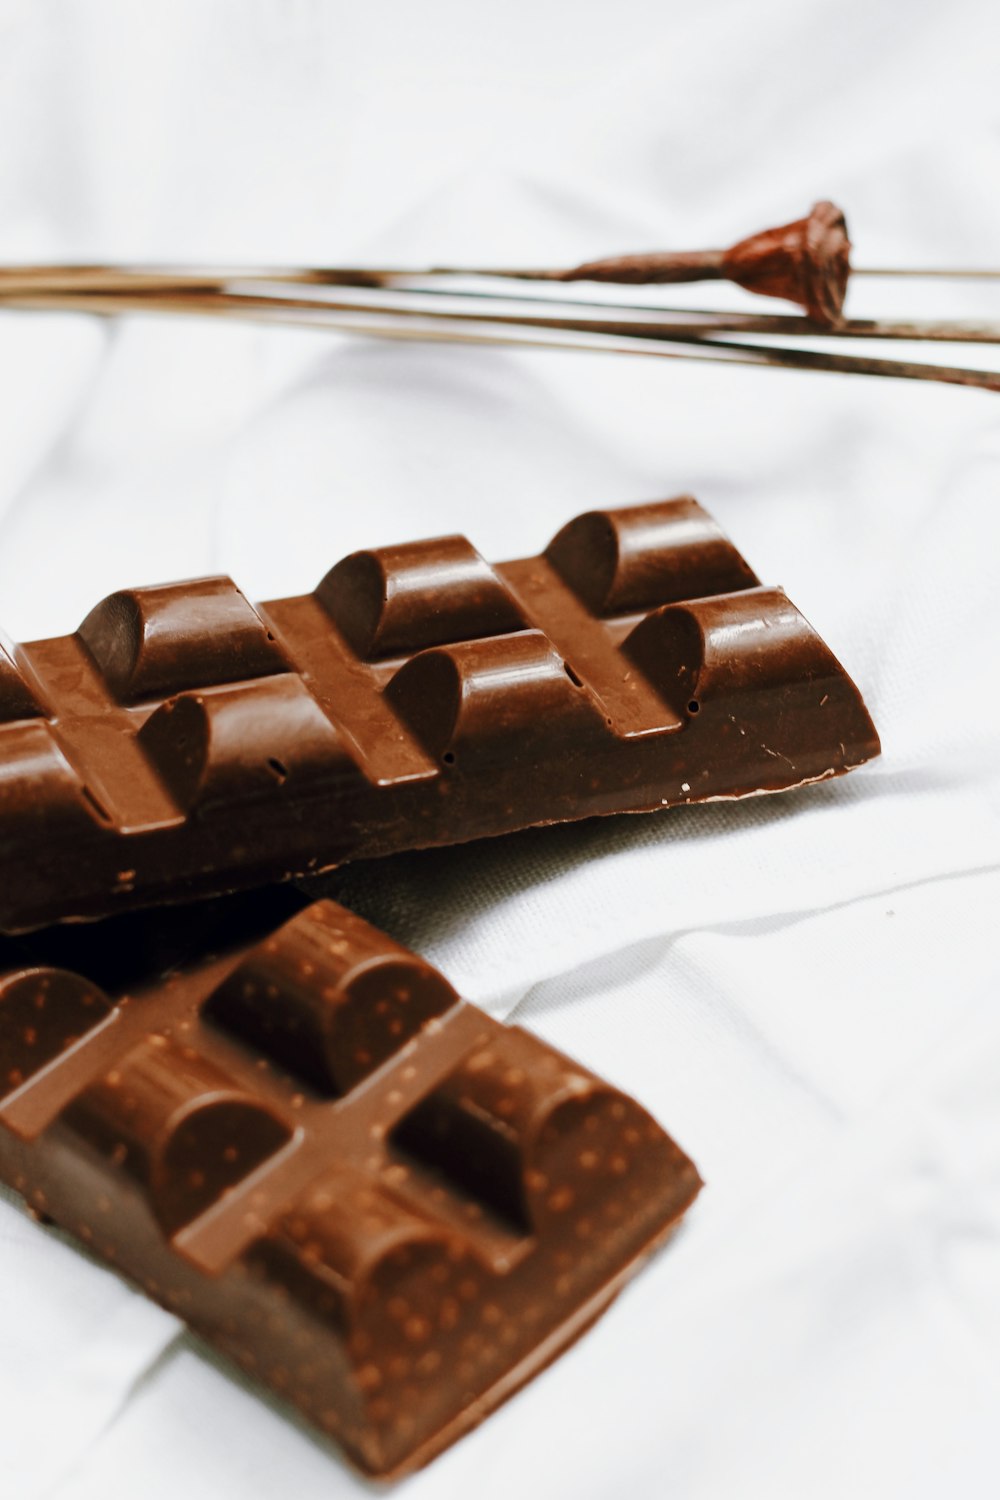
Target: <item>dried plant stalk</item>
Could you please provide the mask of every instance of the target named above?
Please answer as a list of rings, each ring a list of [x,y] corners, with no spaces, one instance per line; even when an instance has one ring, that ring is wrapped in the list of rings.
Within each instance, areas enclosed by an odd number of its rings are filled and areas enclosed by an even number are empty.
[[[729,249],[622,256],[584,263],[567,269],[543,270],[496,268],[431,267],[422,271],[370,268],[335,268],[299,271],[189,272],[184,277],[189,287],[206,290],[232,278],[334,285],[383,286],[405,277],[463,275],[563,282],[585,281],[660,284],[727,278],[751,291],[796,302],[817,325],[834,326],[840,321],[850,268],[850,246],[843,213],[830,202],[818,202],[807,217],[745,238]],[[0,284],[9,292],[60,288],[72,278],[76,290],[106,291],[115,287],[116,269],[102,266],[9,268],[0,275]],[[165,289],[178,279],[168,268],[129,271],[133,280],[141,274],[147,289]]]
[[[181,289],[123,293],[34,291],[4,298],[5,305],[25,309],[75,311],[111,316],[134,312],[225,317],[323,327],[331,330],[387,338],[555,348],[702,360],[718,363],[777,367],[937,382],[1000,391],[1000,373],[990,371],[719,339],[716,329],[682,323],[667,331],[662,324],[639,324],[626,320],[574,319],[480,311],[472,314],[404,305],[385,294],[376,302],[319,300],[295,296],[197,290]]]

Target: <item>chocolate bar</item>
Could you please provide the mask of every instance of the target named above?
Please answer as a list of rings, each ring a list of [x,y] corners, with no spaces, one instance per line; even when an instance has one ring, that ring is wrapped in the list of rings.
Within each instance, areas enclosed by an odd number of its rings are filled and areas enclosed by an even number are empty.
[[[328,572],[314,593],[253,607],[227,577],[115,593],[93,609],[75,634],[0,651],[0,929],[17,931],[70,917],[106,916],[129,906],[206,895],[329,870],[345,860],[462,841],[534,825],[786,789],[840,774],[878,753],[878,738],[857,690],[833,655],[779,589],[765,588],[696,501],[685,499],[584,515],[564,526],[542,556],[490,567],[462,536],[354,553]]]
[[[692,1202],[701,1184],[692,1162],[635,1102],[518,1027],[503,1026],[458,997],[439,972],[330,900],[309,904],[278,925],[297,898],[291,890],[205,904],[190,924],[185,909],[0,941],[0,1178],[20,1192],[36,1214],[57,1222],[335,1439],[364,1471],[385,1476],[419,1465],[474,1425],[586,1329]]]

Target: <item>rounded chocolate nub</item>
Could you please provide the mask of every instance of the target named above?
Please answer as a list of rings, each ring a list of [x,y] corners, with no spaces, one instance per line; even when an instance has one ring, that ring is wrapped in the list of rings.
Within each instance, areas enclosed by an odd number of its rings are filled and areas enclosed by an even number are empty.
[[[522,772],[542,758],[587,754],[596,736],[603,736],[606,725],[590,699],[569,676],[565,663],[540,631],[529,631],[489,641],[472,641],[425,651],[407,661],[388,685],[385,695],[430,753],[441,758],[445,764],[519,766]]]
[[[734,598],[703,600],[666,607],[647,616],[628,637],[623,649],[664,696],[680,708],[695,698],[727,696],[833,676],[837,664],[829,651],[780,589],[759,588]]]
[[[750,291],[799,303],[811,319],[828,327],[840,323],[850,272],[850,243],[844,214],[835,204],[824,200],[814,205],[808,217],[755,234],[737,243],[722,257],[725,276]]]
[[[14,651],[0,636],[0,723],[39,717],[44,711],[34,690],[25,677],[24,670],[15,662]]]
[[[321,582],[315,594],[357,654],[367,661],[422,649],[434,645],[513,632],[526,625],[517,604],[495,572],[462,536],[450,536],[408,545],[354,553],[337,564]]]
[[[247,687],[236,687],[213,693],[184,693],[163,703],[144,724],[136,740],[183,813],[272,798],[279,789],[287,799],[353,775],[356,767],[336,730],[298,677],[289,674]]]
[[[84,1036],[106,1021],[112,1010],[111,1002],[102,991],[79,975],[49,966],[19,970],[0,977],[0,1098],[16,1089],[69,1050]]]
[[[7,842],[20,830],[50,858],[53,843],[84,837],[111,824],[110,814],[68,761],[48,722],[34,720],[3,726],[3,751],[0,757],[0,823],[4,842],[0,844],[6,854],[12,846]]]
[[[456,993],[438,972],[356,916],[330,902],[317,902],[253,950],[211,996],[205,1012],[214,1022],[252,1044],[322,1094],[332,1097],[343,1096],[414,1038],[431,1018],[441,1015],[459,1002]],[[316,984],[316,973],[323,973],[324,984]]]
[[[219,575],[186,583],[122,591],[107,597],[88,614],[77,633],[119,701],[129,703],[185,689],[258,678],[288,671],[288,664],[281,649],[256,612],[230,578]]]
[[[649,609],[691,597],[732,592],[755,585],[757,580],[749,566],[703,508],[689,495],[670,500],[580,515],[563,527],[546,549],[545,557],[593,614],[603,617]]]
[[[111,1160],[146,1191],[152,1213],[170,1236],[219,1201],[226,1191],[287,1144],[293,1132],[268,1103],[246,1092],[209,1059],[154,1033],[81,1094],[66,1111],[65,1122],[100,1157]]]

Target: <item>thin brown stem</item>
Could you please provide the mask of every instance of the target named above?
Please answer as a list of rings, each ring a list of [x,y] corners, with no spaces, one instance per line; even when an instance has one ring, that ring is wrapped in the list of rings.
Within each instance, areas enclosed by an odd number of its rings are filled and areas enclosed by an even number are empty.
[[[383,293],[386,300],[378,305],[355,301],[295,299],[304,307],[339,310],[421,311],[420,304],[429,304],[434,315],[455,318],[470,316],[498,320],[500,309],[516,309],[505,321],[584,331],[601,331],[646,339],[667,335],[706,335],[720,332],[777,335],[793,338],[1000,344],[1000,322],[988,320],[893,320],[853,319],[829,329],[800,316],[669,308],[601,301],[420,287],[401,290],[366,289]],[[289,281],[253,276],[229,279],[226,290],[198,277],[182,282],[153,281],[144,274],[127,279],[119,274],[113,290],[79,289],[74,281],[54,286],[4,286],[0,277],[0,305],[52,306],[109,313],[112,297],[119,310],[154,310],[155,301],[164,301],[168,311],[177,308],[177,298],[194,297],[238,298],[247,307],[251,298],[269,294],[275,302],[288,300],[287,293],[267,294],[267,286],[284,287]],[[462,306],[474,305],[478,311],[455,313],[433,305],[450,300]],[[566,317],[573,310],[588,316]]]
[[[843,214],[832,203],[820,202],[803,219],[747,237],[725,251],[665,252],[620,256],[559,269],[531,269],[435,267],[422,271],[371,269],[339,269],[263,274],[263,280],[291,279],[329,284],[370,286],[390,284],[408,276],[467,275],[564,282],[582,280],[618,283],[663,283],[725,278],[749,290],[797,302],[815,322],[833,326],[840,321],[849,270],[849,243]],[[75,276],[77,290],[119,290],[115,276],[130,273],[126,267],[48,267],[50,278]],[[47,283],[45,266],[7,268],[8,290],[57,289],[52,278]],[[203,290],[219,290],[228,277],[227,272],[192,272],[188,284],[199,281]],[[142,276],[161,289],[173,279],[170,267],[131,270],[133,278]]]
[[[907,278],[984,279],[1000,280],[1000,269],[990,268],[924,268],[852,267],[852,275],[876,277]]]
[[[473,317],[460,313],[356,301],[340,302],[260,295],[184,291],[154,296],[36,293],[8,299],[7,305],[24,309],[78,311],[114,316],[127,312],[218,316],[323,327],[331,330],[379,337],[546,347],[705,360],[719,363],[769,366],[955,384],[994,391],[1000,390],[1000,372],[728,341],[714,337],[707,331],[664,334],[662,329],[638,334],[628,325],[498,314]]]

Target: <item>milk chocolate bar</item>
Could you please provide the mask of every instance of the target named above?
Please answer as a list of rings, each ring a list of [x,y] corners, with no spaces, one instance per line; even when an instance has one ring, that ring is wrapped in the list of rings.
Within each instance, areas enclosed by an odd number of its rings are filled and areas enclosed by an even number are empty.
[[[491,567],[459,536],[352,554],[334,567],[311,594],[254,607],[223,577],[115,593],[96,607],[74,635],[0,651],[0,929],[15,931],[74,916],[97,917],[134,905],[217,893],[328,870],[345,860],[462,841],[539,824],[787,789],[842,773],[878,753],[878,739],[860,695],[835,658],[779,588],[765,588],[695,500],[683,499],[581,516],[561,530],[542,556]]]
[[[54,1220],[334,1438],[363,1470],[384,1476],[421,1464],[477,1422],[575,1339],[602,1310],[695,1198],[701,1183],[692,1162],[637,1103],[520,1028],[503,1026],[459,998],[439,972],[330,900],[307,905],[278,926],[282,892],[204,904],[192,927],[183,908],[0,942],[0,1178],[22,1194],[36,1214]]]

